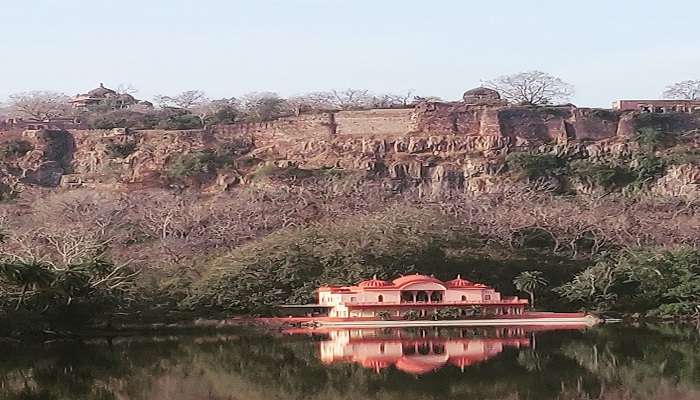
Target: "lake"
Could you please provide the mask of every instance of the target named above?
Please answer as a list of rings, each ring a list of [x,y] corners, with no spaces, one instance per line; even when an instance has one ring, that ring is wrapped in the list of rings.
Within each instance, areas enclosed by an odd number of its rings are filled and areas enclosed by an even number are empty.
[[[700,334],[693,327],[604,325],[582,330],[545,330],[525,327],[449,329],[387,329],[379,330],[295,331],[272,333],[244,330],[213,334],[96,339],[79,342],[57,342],[31,345],[0,344],[0,399],[147,399],[151,400],[230,399],[397,399],[533,399],[700,399]]]

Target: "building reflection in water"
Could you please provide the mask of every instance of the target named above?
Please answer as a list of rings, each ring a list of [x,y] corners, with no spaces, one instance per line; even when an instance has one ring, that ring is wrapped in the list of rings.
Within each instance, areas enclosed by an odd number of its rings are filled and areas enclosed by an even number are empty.
[[[521,328],[506,328],[491,332],[486,336],[481,332],[466,330],[458,331],[456,335],[444,336],[433,330],[419,330],[408,332],[397,330],[390,331],[372,330],[334,330],[328,332],[329,340],[320,342],[320,360],[327,364],[342,362],[356,363],[378,372],[391,366],[408,374],[421,375],[429,373],[449,365],[463,369],[489,359],[499,354],[507,347],[517,348],[530,346],[529,334]]]

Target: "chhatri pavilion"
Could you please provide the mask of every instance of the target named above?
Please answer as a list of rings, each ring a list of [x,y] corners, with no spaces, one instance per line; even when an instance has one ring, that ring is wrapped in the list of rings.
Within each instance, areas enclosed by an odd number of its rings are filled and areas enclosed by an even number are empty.
[[[328,310],[328,316],[334,318],[376,318],[380,316],[389,316],[393,318],[401,318],[409,311],[418,313],[421,317],[442,308],[458,309],[461,315],[466,316],[476,308],[481,310],[482,315],[522,315],[528,300],[512,297],[506,297],[487,285],[472,282],[457,276],[454,280],[442,281],[431,276],[415,274],[400,277],[391,281],[379,280],[376,276],[369,280],[361,282],[354,286],[323,286],[317,290],[318,306]]]

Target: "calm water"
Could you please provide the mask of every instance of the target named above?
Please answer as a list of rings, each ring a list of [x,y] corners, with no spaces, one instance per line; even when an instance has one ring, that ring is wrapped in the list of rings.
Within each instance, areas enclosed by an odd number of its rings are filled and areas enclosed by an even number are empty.
[[[55,343],[31,346],[0,345],[0,399],[147,399],[151,400],[218,399],[531,399],[700,399],[700,335],[693,328],[604,326],[578,331],[532,331],[526,328],[468,329],[357,330],[328,332],[316,334],[281,334],[269,335],[241,332],[210,336],[170,336],[91,341],[84,343]]]

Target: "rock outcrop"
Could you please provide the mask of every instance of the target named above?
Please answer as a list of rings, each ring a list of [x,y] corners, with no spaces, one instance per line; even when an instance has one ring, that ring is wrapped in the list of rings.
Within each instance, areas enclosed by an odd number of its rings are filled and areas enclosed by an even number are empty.
[[[429,193],[449,187],[478,192],[492,191],[505,184],[498,176],[504,169],[504,157],[510,151],[527,149],[573,157],[627,157],[638,149],[629,138],[639,129],[645,127],[691,130],[700,128],[700,119],[690,114],[652,115],[575,107],[571,105],[545,107],[505,106],[495,100],[488,104],[425,102],[411,108],[330,112],[289,117],[266,123],[222,125],[203,130],[181,131],[143,131],[127,132],[123,130],[26,131],[21,138],[32,143],[33,150],[14,159],[4,159],[3,170],[24,184],[52,187],[108,186],[169,185],[168,169],[175,158],[185,154],[236,148],[236,162],[196,182],[217,190],[225,190],[246,181],[245,176],[258,165],[267,162],[291,164],[303,169],[337,168],[365,171],[369,174],[417,186]],[[688,194],[696,190],[697,180],[690,165],[672,169],[658,184],[660,192],[672,194]]]

